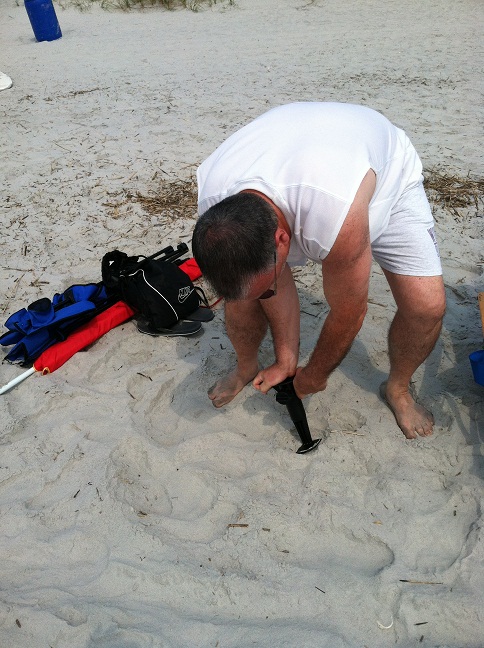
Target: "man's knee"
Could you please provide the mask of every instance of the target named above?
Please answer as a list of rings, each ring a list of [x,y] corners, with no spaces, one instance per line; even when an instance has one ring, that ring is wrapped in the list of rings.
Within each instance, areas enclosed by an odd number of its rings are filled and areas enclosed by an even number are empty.
[[[442,276],[421,277],[396,275],[385,271],[386,276],[391,288],[399,311],[405,319],[413,320],[417,319],[435,325],[439,323],[443,318],[446,306],[445,291]]]
[[[431,328],[441,323],[445,314],[446,308],[446,303],[445,292],[442,285],[442,289],[437,289],[427,293],[423,296],[417,297],[412,303],[406,314],[412,319],[417,319]]]
[[[442,294],[437,296],[432,306],[432,313],[434,318],[438,321],[442,321],[446,311],[446,300],[445,293],[443,290]]]
[[[432,282],[432,288],[425,292],[425,310],[429,318],[436,322],[440,322],[444,316],[446,308],[446,300],[445,289],[442,277],[432,278],[438,280]]]

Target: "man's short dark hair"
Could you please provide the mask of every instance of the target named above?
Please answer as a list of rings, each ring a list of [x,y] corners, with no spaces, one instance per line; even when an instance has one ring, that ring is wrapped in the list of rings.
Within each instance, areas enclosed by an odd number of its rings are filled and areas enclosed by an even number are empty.
[[[250,283],[257,275],[268,271],[273,263],[275,244],[275,234],[277,227],[277,216],[273,208],[260,196],[250,193],[239,193],[225,199],[208,209],[199,219],[195,227],[192,242],[193,254],[204,276],[218,294],[227,301],[242,299]]]

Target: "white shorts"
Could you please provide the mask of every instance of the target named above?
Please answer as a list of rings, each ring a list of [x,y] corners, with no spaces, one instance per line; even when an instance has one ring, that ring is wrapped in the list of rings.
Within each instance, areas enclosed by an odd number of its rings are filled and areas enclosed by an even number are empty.
[[[437,240],[434,231],[434,221],[422,182],[408,188],[402,195],[392,210],[389,223],[386,229],[371,245],[373,257],[381,267],[395,274],[414,276],[433,276],[442,275],[442,271]]]

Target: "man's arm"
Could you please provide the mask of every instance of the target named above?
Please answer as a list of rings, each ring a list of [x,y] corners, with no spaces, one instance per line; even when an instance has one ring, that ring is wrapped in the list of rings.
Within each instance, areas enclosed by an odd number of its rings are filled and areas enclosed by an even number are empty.
[[[362,182],[340,232],[329,254],[322,263],[323,283],[324,292],[330,309],[315,348],[307,365],[297,370],[294,384],[296,391],[300,397],[325,389],[329,375],[340,363],[347,353],[363,322],[366,313],[371,262],[371,252],[369,236],[369,220],[368,213],[369,203],[375,187],[375,174],[370,170]]]
[[[286,265],[280,275],[277,286],[277,294],[269,299],[260,301],[262,307],[269,323],[273,340],[275,356],[275,363],[269,367],[262,369],[257,375],[253,382],[255,388],[265,393],[274,385],[295,374],[297,366],[299,353],[300,321],[300,310],[298,294],[290,268]]]

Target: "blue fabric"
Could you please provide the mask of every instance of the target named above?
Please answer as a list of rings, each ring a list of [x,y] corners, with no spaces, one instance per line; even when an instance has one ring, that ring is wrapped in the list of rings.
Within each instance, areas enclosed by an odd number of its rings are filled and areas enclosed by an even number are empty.
[[[31,304],[27,309],[24,308],[15,313],[7,319],[5,326],[11,330],[21,331],[26,334],[35,329],[46,325],[52,321],[54,317],[54,308],[50,299],[43,298]]]
[[[34,361],[45,350],[55,343],[66,339],[68,335],[110,305],[113,300],[108,298],[104,284],[73,285],[63,293],[56,293],[52,300],[43,297],[26,308],[22,308],[7,319],[5,325],[9,330],[0,337],[0,345],[5,346],[15,345],[4,359],[9,362],[23,364],[27,364]]]
[[[56,293],[52,300],[54,307],[64,306],[67,303],[74,303],[84,301],[91,301],[96,304],[105,301],[107,298],[107,293],[104,284],[100,283],[101,284],[96,284],[74,285],[68,288],[64,293],[60,294]]]
[[[25,334],[20,331],[9,331],[5,333],[0,337],[0,343],[4,346],[9,346],[18,342],[23,338]]]

